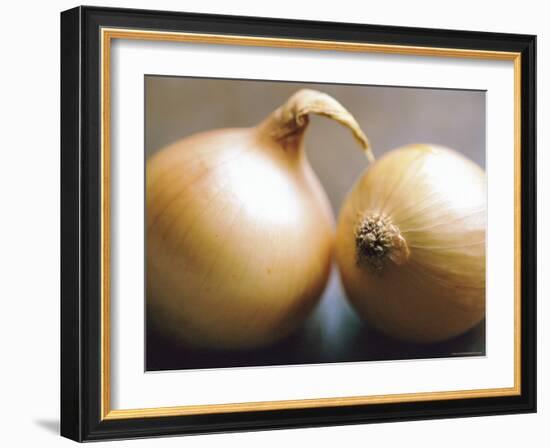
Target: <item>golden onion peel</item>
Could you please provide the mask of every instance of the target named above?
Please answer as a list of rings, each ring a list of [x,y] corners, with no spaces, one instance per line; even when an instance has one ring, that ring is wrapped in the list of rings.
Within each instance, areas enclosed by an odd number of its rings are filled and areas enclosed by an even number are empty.
[[[349,300],[361,316],[379,331],[396,338],[413,342],[430,343],[454,337],[472,328],[485,317],[485,253],[486,185],[484,171],[473,162],[450,149],[429,145],[410,145],[390,152],[370,166],[348,194],[340,213],[337,231],[336,256],[343,284]]]
[[[245,349],[263,346],[286,336],[303,321],[320,297],[328,278],[333,240],[333,216],[325,194],[305,156],[303,138],[310,113],[325,115],[349,127],[369,156],[368,141],[353,118],[337,101],[325,94],[310,90],[300,90],[256,127],[214,130],[190,136],[163,149],[148,160],[146,169],[147,251],[147,306],[154,325],[168,337],[190,345],[220,349]]]

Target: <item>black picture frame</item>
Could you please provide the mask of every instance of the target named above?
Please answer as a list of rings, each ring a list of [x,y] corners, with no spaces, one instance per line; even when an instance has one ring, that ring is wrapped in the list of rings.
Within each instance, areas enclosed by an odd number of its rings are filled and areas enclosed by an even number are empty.
[[[77,441],[149,437],[155,436],[318,426],[536,412],[536,59],[536,36],[526,35],[291,20],[91,7],[78,7],[61,13],[61,435]],[[100,30],[104,27],[323,41],[351,42],[519,53],[521,57],[520,113],[521,125],[521,238],[520,373],[521,393],[513,396],[435,400],[398,403],[335,406],[239,412],[225,412],[196,415],[109,419],[102,418],[101,335],[101,162],[100,141],[101,135]]]

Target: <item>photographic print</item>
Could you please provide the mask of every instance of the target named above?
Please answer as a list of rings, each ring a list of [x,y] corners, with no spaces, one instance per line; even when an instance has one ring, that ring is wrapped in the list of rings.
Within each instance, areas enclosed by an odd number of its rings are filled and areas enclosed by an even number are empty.
[[[368,362],[429,358],[485,356],[486,134],[486,91],[177,77],[146,75],[145,80],[145,133],[146,371],[351,362]]]
[[[536,75],[536,36],[451,30],[86,7],[78,7],[61,13],[61,435],[83,441],[536,412]]]

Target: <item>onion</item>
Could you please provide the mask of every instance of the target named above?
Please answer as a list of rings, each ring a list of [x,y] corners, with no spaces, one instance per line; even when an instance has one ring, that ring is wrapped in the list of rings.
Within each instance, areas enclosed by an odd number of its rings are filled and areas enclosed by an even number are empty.
[[[480,322],[485,315],[485,248],[486,192],[485,173],[479,166],[452,150],[437,146],[423,145],[411,145],[392,151],[369,167],[347,196],[339,216],[336,245],[336,256],[344,287],[349,300],[361,316],[379,331],[396,338],[413,342],[428,343],[445,340],[465,332]]]
[[[367,140],[354,119],[337,101],[325,94],[310,90],[300,90],[256,127],[214,130],[194,135],[177,142],[159,152],[148,160],[146,169],[147,251],[147,282],[148,312],[154,325],[166,336],[189,345],[220,349],[245,349],[263,346],[286,336],[302,322],[317,302],[326,284],[330,268],[334,221],[327,199],[305,156],[303,138],[310,112],[327,116],[347,126],[371,158]]]

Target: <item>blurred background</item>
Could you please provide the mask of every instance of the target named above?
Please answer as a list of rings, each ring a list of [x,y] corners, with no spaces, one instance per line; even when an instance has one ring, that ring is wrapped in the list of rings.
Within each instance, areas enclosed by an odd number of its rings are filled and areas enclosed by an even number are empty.
[[[334,97],[350,111],[367,135],[377,158],[392,149],[411,143],[433,143],[453,148],[485,168],[485,92],[401,87],[347,85],[153,76],[145,76],[145,152],[148,157],[172,142],[197,132],[226,127],[248,127],[256,125],[300,88],[318,89]],[[146,370],[168,370],[177,369],[386,360],[485,355],[485,321],[463,336],[444,343],[424,346],[408,344],[390,339],[373,331],[359,319],[347,303],[337,272],[334,268],[329,283],[317,308],[302,328],[285,340],[271,347],[251,352],[233,353],[191,350],[164,339],[148,324],[146,334]],[[327,193],[336,217],[348,191],[367,165],[365,157],[348,129],[329,119],[312,116],[305,140],[307,156]]]

